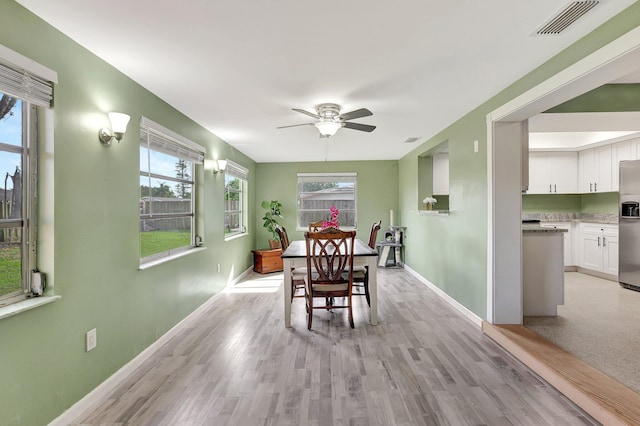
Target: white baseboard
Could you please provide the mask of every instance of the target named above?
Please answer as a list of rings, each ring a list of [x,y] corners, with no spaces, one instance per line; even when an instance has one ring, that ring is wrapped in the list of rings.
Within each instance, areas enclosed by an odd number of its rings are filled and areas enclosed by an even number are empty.
[[[463,305],[450,296],[438,287],[422,276],[414,270],[405,264],[404,267],[407,271],[436,293],[439,296],[481,329],[483,320],[483,319],[478,316]]]
[[[251,271],[251,267],[233,280],[229,282],[226,288],[215,294],[154,342],[129,362],[122,367],[72,406],[51,422],[48,426],[65,426],[70,424],[77,420],[77,418],[97,404],[101,402],[103,398],[111,392],[125,380],[139,367],[155,353],[166,343],[180,332],[183,328],[187,327],[197,320],[200,314],[209,308],[212,303],[231,286],[242,279],[242,278]]]

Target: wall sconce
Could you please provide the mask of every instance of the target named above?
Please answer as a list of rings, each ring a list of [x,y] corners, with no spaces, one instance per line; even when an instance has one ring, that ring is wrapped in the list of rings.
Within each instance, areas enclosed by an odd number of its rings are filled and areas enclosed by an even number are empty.
[[[119,142],[123,137],[126,130],[127,125],[130,119],[130,116],[124,113],[110,112],[108,114],[111,124],[111,128],[104,128],[100,129],[99,134],[99,139],[102,144],[106,146],[110,146],[114,138]]]
[[[214,175],[216,175],[219,173],[224,173],[224,172],[226,169],[227,164],[227,160],[219,160],[215,161],[216,166],[214,169]]]

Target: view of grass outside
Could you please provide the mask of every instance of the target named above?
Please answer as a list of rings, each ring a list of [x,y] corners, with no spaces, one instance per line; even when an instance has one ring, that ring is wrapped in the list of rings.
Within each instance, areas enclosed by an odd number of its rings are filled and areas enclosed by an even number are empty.
[[[156,254],[165,252],[174,249],[191,245],[191,236],[189,231],[180,232],[160,231],[149,231],[140,233],[141,251],[141,259]]]
[[[8,244],[0,246],[0,297],[21,290],[21,250],[19,244]]]

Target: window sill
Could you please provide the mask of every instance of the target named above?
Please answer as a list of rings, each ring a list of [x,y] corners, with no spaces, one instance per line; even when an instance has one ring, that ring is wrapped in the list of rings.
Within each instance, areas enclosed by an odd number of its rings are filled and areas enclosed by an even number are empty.
[[[447,216],[449,215],[449,211],[447,210],[418,210],[418,214],[423,215],[440,215]]]
[[[141,264],[137,270],[145,270],[159,265],[175,259],[206,250],[206,247],[197,247],[172,255]]]
[[[247,236],[250,234],[248,232],[244,232],[244,233],[235,234],[227,237],[225,237],[224,241],[230,241],[240,238]]]
[[[5,306],[0,308],[0,319],[6,318],[44,305],[54,302],[62,298],[60,297],[62,296],[57,295],[53,296],[43,296],[30,298],[20,302]]]

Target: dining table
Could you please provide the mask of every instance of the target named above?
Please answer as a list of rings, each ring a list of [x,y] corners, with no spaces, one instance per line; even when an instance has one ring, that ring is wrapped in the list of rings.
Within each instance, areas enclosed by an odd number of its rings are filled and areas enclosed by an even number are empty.
[[[284,290],[284,305],[285,327],[290,328],[291,324],[292,282],[292,269],[297,267],[300,268],[307,266],[306,242],[303,239],[291,242],[281,256],[283,260]],[[364,266],[368,268],[368,281],[370,297],[370,324],[374,325],[378,325],[377,310],[377,267],[378,251],[359,239],[354,240],[354,266]]]

